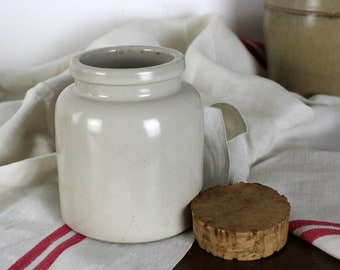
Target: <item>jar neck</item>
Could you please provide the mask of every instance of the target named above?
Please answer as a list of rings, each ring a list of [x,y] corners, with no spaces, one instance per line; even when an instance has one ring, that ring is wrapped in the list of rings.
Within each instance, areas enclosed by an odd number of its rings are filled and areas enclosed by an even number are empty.
[[[296,15],[311,15],[320,17],[339,18],[340,14],[340,6],[338,0],[265,0],[265,9],[270,10],[275,12],[279,12]]]
[[[71,73],[75,79],[76,88],[79,94],[84,97],[98,99],[122,101],[152,99],[172,94],[180,90],[181,84],[181,76],[184,70],[184,56],[179,52],[169,48],[145,46],[121,46],[117,47],[110,47],[97,49],[85,52],[77,55],[71,59],[70,66]]]
[[[146,100],[155,99],[163,97],[174,94],[181,89],[182,81],[180,76],[163,81],[146,84],[126,85],[109,85],[95,84],[78,80],[75,80],[76,89],[78,94],[84,98],[88,98],[100,100],[115,101],[139,101]]]

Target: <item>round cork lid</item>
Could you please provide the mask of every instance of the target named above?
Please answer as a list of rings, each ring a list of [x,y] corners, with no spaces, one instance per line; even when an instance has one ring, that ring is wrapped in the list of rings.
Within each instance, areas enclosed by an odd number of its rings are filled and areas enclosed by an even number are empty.
[[[283,247],[287,241],[288,233],[288,226],[290,211],[290,205],[285,196],[281,195],[272,188],[256,183],[240,183],[229,186],[217,186],[206,190],[193,199],[191,205],[191,209],[193,220],[193,228],[196,239],[200,247],[218,257],[230,260],[234,259],[246,261],[255,260],[269,256]]]

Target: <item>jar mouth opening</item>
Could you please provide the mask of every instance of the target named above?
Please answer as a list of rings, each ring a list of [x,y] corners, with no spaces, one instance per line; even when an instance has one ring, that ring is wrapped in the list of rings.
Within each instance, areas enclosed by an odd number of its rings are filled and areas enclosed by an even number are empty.
[[[113,47],[105,47],[83,52],[73,57],[70,62],[70,70],[73,77],[77,80],[89,83],[98,84],[107,84],[126,85],[146,83],[152,83],[160,81],[167,80],[180,76],[184,70],[184,55],[180,52],[176,50],[164,47],[144,46],[115,46]]]
[[[79,62],[84,65],[93,67],[97,68],[112,69],[136,69],[157,66],[171,62],[175,59],[175,55],[158,50],[153,50],[155,49],[140,47],[142,48],[134,47],[132,48],[113,48],[106,50],[91,52],[86,53],[79,57]]]

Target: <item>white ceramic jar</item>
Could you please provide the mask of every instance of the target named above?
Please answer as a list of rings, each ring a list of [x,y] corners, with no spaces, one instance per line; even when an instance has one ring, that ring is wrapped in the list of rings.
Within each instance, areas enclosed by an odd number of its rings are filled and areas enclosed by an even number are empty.
[[[104,48],[88,51],[74,57],[70,63],[70,70],[76,82],[63,91],[57,100],[56,111],[56,139],[61,210],[63,219],[71,228],[80,233],[93,238],[113,242],[132,243],[153,241],[173,236],[187,229],[191,224],[188,205],[193,197],[198,194],[202,187],[203,147],[203,114],[199,95],[192,86],[182,81],[181,76],[184,70],[184,56],[179,52],[168,48],[131,46]]]

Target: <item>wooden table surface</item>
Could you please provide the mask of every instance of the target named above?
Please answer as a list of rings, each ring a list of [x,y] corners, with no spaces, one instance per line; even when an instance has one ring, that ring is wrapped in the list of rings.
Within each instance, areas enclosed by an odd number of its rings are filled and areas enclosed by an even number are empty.
[[[247,262],[229,261],[215,257],[201,249],[196,242],[193,245],[181,261],[175,266],[174,270],[189,270],[193,269],[198,270],[202,269],[217,270],[221,269],[240,270],[238,269],[247,270],[249,269],[254,270],[303,270],[340,270],[340,261],[322,251],[308,243],[290,234],[287,243],[283,249],[267,258],[255,261]]]

